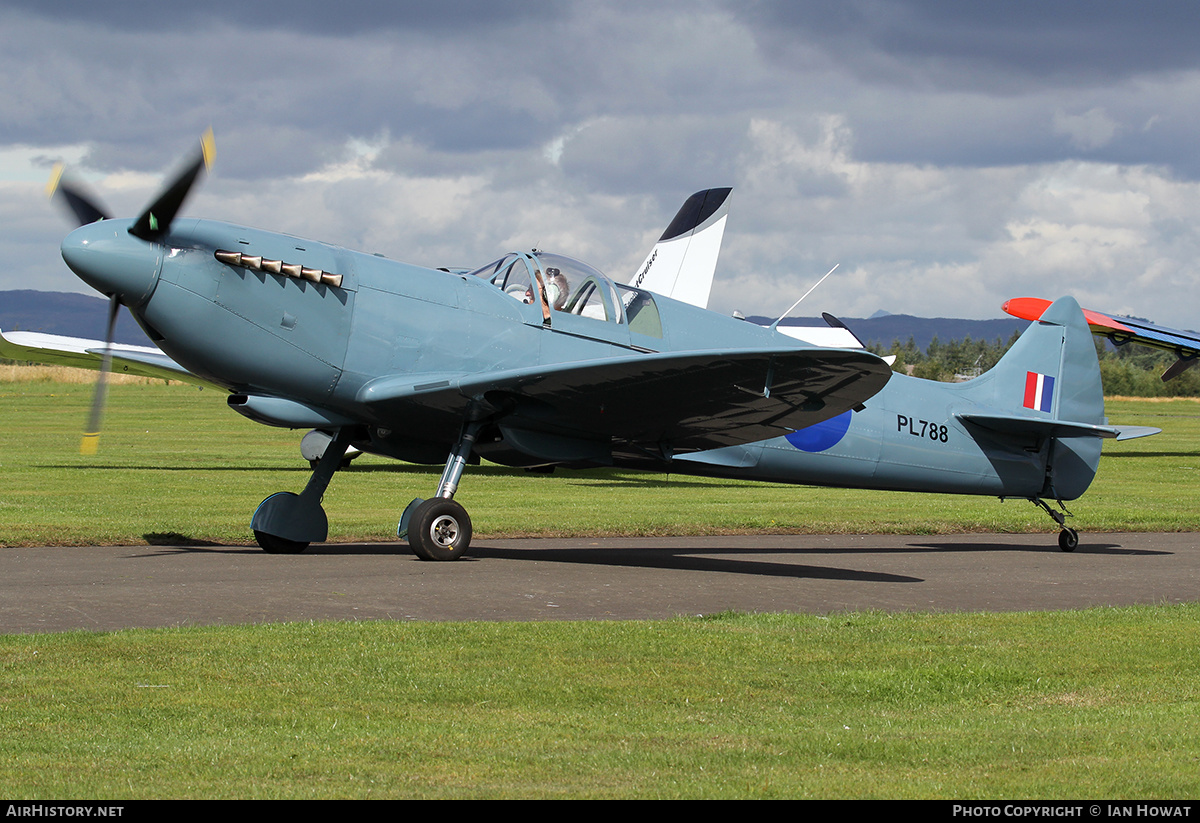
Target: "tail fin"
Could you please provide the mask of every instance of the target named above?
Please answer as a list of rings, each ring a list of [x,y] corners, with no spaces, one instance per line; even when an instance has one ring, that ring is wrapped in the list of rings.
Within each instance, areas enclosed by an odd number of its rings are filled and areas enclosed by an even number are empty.
[[[1097,424],[1104,423],[1104,399],[1099,366],[1092,335],[1077,302],[1072,297],[1064,297],[1052,304],[1039,319],[1031,324],[995,367],[981,377],[964,384],[964,393],[973,400],[1000,409],[1010,409],[1015,413],[1041,419]]]
[[[688,198],[629,283],[634,286],[703,308],[707,306],[728,212],[728,198],[732,188],[718,188],[701,191]]]
[[[1098,467],[1102,439],[1118,437],[1119,431],[1106,425],[1102,382],[1093,337],[1076,300],[1066,296],[1053,303],[1038,320],[1033,322],[995,367],[983,376],[962,385],[962,395],[973,403],[957,415],[973,433],[980,430],[992,437],[1027,441],[1027,449],[1047,449],[1046,482],[1040,496],[1061,500],[1075,499],[1088,488]]]

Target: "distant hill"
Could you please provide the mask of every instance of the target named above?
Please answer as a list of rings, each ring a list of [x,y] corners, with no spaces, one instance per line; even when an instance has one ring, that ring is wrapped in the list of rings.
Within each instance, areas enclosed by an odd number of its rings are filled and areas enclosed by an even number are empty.
[[[107,315],[107,301],[102,297],[74,293],[44,292],[33,290],[0,291],[0,331],[22,330],[37,331],[93,339],[103,339]],[[998,337],[1005,341],[1016,331],[1023,331],[1029,322],[1011,318],[988,320],[974,320],[943,318],[923,318],[907,315],[878,313],[870,318],[840,318],[865,344],[878,343],[887,348],[895,339],[904,344],[910,336],[922,351],[935,336],[942,342],[969,337],[975,340],[993,341]],[[150,345],[150,341],[126,309],[121,309],[116,332],[116,342],[138,345]],[[821,318],[787,318],[781,324],[791,326],[825,326]],[[750,317],[751,323],[770,324],[774,318]]]
[[[916,346],[924,351],[935,336],[942,342],[966,339],[992,341],[999,338],[1006,343],[1014,332],[1023,332],[1030,322],[1011,317],[989,320],[979,320],[944,318],[924,318],[900,314],[877,314],[869,318],[838,318],[865,344],[879,343],[886,348],[897,339],[903,346],[911,335]],[[785,326],[826,326],[821,318],[787,318],[780,323]],[[774,318],[750,317],[751,322],[766,324],[773,322]]]
[[[103,340],[108,313],[108,301],[102,297],[75,293],[45,292],[30,290],[0,291],[0,331],[36,331],[82,338]],[[115,336],[115,342],[137,345],[152,345],[147,336],[132,318],[127,310],[123,309],[119,312]]]

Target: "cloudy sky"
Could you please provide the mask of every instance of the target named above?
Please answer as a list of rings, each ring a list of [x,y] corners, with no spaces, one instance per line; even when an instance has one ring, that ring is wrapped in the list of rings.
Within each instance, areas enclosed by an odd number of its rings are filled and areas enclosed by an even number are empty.
[[[1200,328],[1194,288],[1200,280],[1200,70],[1200,5],[1177,2],[890,0],[588,0],[448,0],[386,3],[214,0],[199,4],[3,0],[0,13],[0,287],[86,292],[61,261],[57,246],[70,225],[42,191],[54,162],[65,161],[119,215],[136,215],[209,125],[218,141],[214,172],[187,206],[187,213],[289,232],[429,266],[475,266],[511,250],[542,248],[580,257],[622,281],[631,275],[684,199],[699,188],[733,186],[732,208],[710,308],[769,316],[781,313],[835,263],[840,268],[796,313],[867,316],[879,309],[922,316],[997,317],[1007,297],[1075,295],[1087,308],[1128,313],[1179,328]]]

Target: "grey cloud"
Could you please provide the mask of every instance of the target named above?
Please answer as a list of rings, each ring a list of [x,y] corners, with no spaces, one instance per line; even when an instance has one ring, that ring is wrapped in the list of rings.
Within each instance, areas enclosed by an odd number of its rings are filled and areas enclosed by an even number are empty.
[[[970,4],[910,1],[815,3],[797,2],[728,3],[726,9],[753,34],[763,60],[775,68],[774,83],[779,88],[791,77],[801,91],[792,93],[792,108],[842,112],[854,126],[858,156],[868,160],[982,167],[1084,158],[1100,162],[1162,165],[1187,178],[1200,177],[1200,160],[1186,147],[1199,124],[1200,56],[1191,43],[1200,11],[1187,4],[1137,5],[1087,2]],[[1101,110],[1108,127],[1102,136],[1095,118],[1085,135],[1083,118]]]
[[[1184,282],[1193,274],[1191,202],[1200,164],[1192,148],[1200,117],[1200,76],[1188,37],[1196,28],[1187,5],[882,2],[684,2],[329,4],[94,4],[18,0],[0,8],[0,147],[29,166],[57,154],[84,155],[85,172],[139,171],[98,192],[119,211],[140,208],[158,176],[166,174],[209,124],[217,131],[217,168],[188,211],[318,237],[417,261],[466,266],[529,243],[558,248],[615,273],[635,267],[684,197],[705,186],[733,185],[735,196],[715,293],[745,312],[782,308],[836,261],[844,265],[822,290],[832,311],[847,314],[833,280],[890,310],[922,312],[929,293],[975,316],[994,316],[1006,290],[1059,277],[1120,297],[1132,271],[1157,267]],[[21,236],[0,236],[5,259],[32,261],[25,237],[51,238],[39,271],[52,268],[63,221],[44,204],[28,168],[0,187],[0,213],[22,215]],[[1114,207],[1096,217],[1080,205],[1117,197],[1123,187],[1148,200],[1157,229],[1136,209]],[[1130,239],[1108,258],[1072,257],[1073,250],[1097,253],[1116,235]],[[1070,198],[1038,198],[1067,178]],[[28,281],[28,266],[5,273],[5,284]],[[829,122],[841,123],[836,144],[827,146]]]
[[[180,31],[232,21],[248,33],[279,30],[322,34],[345,35],[401,29],[440,34],[491,29],[519,25],[539,25],[559,18],[564,12],[564,6],[551,0],[440,0],[435,3],[424,0],[393,0],[385,3],[348,0],[334,4],[320,0],[290,0],[286,2],[245,2],[241,0],[209,0],[201,4],[164,3],[153,0],[128,0],[108,4],[74,0],[7,0],[6,7],[54,20],[84,21],[110,29],[143,33]]]
[[[586,124],[565,141],[561,162],[564,173],[587,189],[608,193],[671,192],[672,197],[683,191],[725,184],[734,179],[736,156],[746,131],[747,121],[741,118],[665,117],[620,117],[602,118]]]
[[[851,0],[831,5],[817,0],[762,0],[753,3],[729,2],[730,13],[746,22],[774,55],[794,58],[797,52],[787,44],[798,41],[875,82],[932,83],[947,89],[976,88],[1011,93],[1030,85],[1102,85],[1132,74],[1192,69],[1200,65],[1200,56],[1194,47],[1194,33],[1200,23],[1200,7],[1187,3],[1159,2],[1136,4],[1090,0],[1012,0],[1000,3],[965,3],[954,0]]]

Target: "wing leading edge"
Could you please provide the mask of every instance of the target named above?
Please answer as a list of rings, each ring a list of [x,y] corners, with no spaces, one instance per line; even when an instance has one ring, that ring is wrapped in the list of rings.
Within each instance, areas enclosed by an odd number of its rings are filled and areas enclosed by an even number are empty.
[[[20,361],[27,361],[95,370],[100,369],[106,347],[103,341],[36,332],[17,332],[0,332],[0,357]],[[213,385],[184,368],[158,349],[150,347],[115,344],[111,347],[112,367],[113,372],[165,379],[172,379],[203,386]]]

